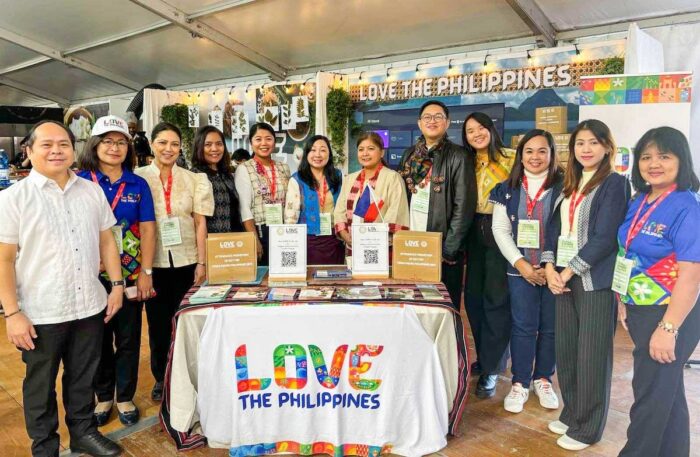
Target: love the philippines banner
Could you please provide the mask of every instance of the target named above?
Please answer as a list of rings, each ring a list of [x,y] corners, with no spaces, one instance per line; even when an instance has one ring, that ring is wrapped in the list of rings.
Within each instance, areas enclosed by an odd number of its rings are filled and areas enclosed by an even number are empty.
[[[228,445],[232,457],[285,452],[306,455],[316,454],[373,456],[388,452],[409,456],[425,455],[438,451],[446,445],[449,405],[437,350],[433,341],[425,331],[412,307],[367,307],[347,304],[334,306],[247,307],[233,306],[216,309],[209,314],[201,336],[199,354],[197,407],[203,432],[209,442]]]

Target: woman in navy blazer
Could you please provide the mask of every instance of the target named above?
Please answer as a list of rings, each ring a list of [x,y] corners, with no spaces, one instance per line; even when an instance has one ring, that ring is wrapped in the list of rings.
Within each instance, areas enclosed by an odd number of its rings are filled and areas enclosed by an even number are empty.
[[[611,289],[617,246],[617,231],[624,218],[631,188],[624,177],[615,173],[613,167],[616,147],[609,128],[602,121],[587,120],[580,123],[572,133],[569,145],[570,159],[566,171],[563,190],[556,202],[546,235],[545,247],[542,257],[549,289],[556,295],[555,344],[558,375],[564,406],[559,420],[549,424],[550,431],[562,435],[556,443],[567,450],[581,450],[601,439],[607,416],[612,370],[613,340],[616,323],[616,298]]]

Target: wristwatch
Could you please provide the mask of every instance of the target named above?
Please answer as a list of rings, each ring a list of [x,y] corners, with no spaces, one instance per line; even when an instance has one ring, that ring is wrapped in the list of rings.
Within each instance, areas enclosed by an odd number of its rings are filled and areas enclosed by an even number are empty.
[[[151,276],[153,272],[153,270],[152,269],[142,268],[142,270],[141,271],[147,275]]]
[[[122,278],[122,280],[112,281],[111,282],[112,287],[121,286],[125,286],[125,282]]]
[[[668,333],[669,333],[673,334],[677,339],[679,330],[673,323],[660,320],[657,326],[657,327],[663,330]]]

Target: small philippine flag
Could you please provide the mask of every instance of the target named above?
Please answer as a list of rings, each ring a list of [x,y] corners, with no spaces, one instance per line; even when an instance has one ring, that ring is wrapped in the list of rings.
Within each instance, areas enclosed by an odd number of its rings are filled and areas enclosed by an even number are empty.
[[[371,186],[367,185],[358,201],[353,214],[363,219],[364,223],[374,223],[379,216],[381,218],[380,211],[384,204],[383,199],[378,199],[372,190]]]

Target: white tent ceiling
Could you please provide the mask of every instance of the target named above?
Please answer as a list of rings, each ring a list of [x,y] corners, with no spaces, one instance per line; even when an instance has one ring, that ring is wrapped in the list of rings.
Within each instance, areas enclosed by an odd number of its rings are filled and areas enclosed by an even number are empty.
[[[509,43],[550,45],[560,40],[624,30],[628,21],[639,20],[649,25],[700,21],[699,0],[584,0],[211,0],[0,0],[0,104],[36,105],[53,101],[68,103],[132,93],[147,84],[156,82],[169,87],[274,74],[278,79],[334,66],[400,60],[422,55],[449,54],[476,46],[509,47]]]

